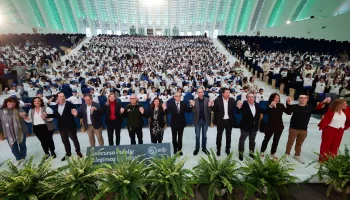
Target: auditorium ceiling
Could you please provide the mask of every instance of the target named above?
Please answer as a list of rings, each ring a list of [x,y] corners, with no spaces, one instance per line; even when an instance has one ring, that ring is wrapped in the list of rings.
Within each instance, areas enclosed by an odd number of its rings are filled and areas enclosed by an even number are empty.
[[[215,30],[217,34],[231,34],[268,27],[275,27],[287,23],[291,23],[310,18],[324,18],[339,14],[349,2],[349,0],[0,0],[0,15],[3,21],[7,22],[30,25],[39,28],[46,28],[59,30],[69,32],[80,32],[84,33],[88,29],[94,33],[108,33],[131,33],[171,35],[191,35],[202,34],[206,31],[210,32]]]

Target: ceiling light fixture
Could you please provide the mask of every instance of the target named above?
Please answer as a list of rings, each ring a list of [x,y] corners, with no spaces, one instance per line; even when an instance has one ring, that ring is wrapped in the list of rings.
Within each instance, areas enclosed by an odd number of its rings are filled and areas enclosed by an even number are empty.
[[[288,20],[286,23],[286,24],[290,24],[292,22]]]

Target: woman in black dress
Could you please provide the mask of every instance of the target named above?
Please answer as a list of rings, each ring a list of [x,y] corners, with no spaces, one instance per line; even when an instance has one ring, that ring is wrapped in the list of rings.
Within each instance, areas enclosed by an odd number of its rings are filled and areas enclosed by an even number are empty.
[[[162,106],[160,99],[157,97],[155,97],[151,105],[150,114],[150,128],[151,142],[154,143],[162,143],[165,125],[165,121],[164,119],[166,115],[166,106],[163,104]]]

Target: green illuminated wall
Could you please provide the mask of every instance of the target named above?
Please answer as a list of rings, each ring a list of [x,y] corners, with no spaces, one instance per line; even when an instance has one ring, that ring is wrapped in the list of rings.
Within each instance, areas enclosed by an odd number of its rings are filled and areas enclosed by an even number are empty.
[[[267,28],[274,27],[275,25],[276,20],[280,15],[281,12],[280,11],[282,7],[282,5],[285,0],[276,0],[275,4],[271,13],[269,17],[268,23],[267,24]]]
[[[254,5],[257,2],[254,0],[244,0],[241,13],[240,12],[240,16],[237,27],[236,32],[240,32],[247,31],[250,18]]]
[[[47,0],[47,4],[48,7],[51,12],[47,14],[49,15],[51,20],[53,19],[55,23],[55,28],[59,30],[64,30],[61,18],[56,5],[54,0]],[[46,2],[46,1],[44,1],[42,2]]]
[[[29,0],[29,2],[35,14],[37,20],[39,24],[39,27],[43,27],[46,28],[46,24],[44,20],[41,12],[36,1],[37,0]]]
[[[13,16],[17,23],[24,24],[24,22],[16,7],[12,1],[13,0],[5,0],[5,2],[8,8]]]
[[[229,8],[227,21],[225,29],[225,34],[232,34],[233,32],[234,24],[236,19],[236,15],[238,8],[239,0],[231,0],[230,6]]]

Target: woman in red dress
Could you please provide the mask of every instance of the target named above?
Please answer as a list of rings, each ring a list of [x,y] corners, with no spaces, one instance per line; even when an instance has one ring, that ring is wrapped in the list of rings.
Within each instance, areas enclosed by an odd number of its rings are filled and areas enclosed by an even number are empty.
[[[350,127],[350,110],[345,100],[343,99],[336,99],[331,105],[329,110],[324,116],[324,117],[318,125],[320,130],[322,130],[322,140],[320,148],[320,152],[319,161],[323,162],[327,160],[327,155],[337,156],[338,150],[341,143],[344,132],[346,130]]]

